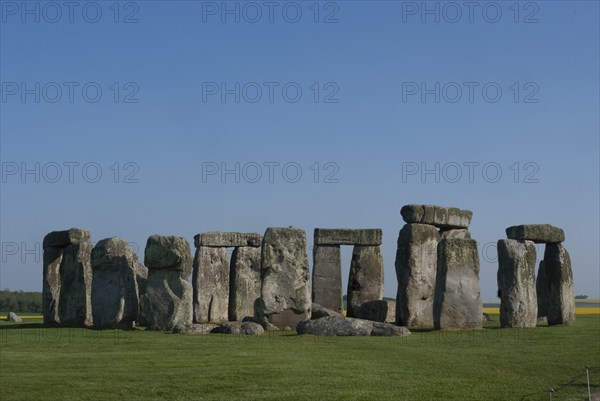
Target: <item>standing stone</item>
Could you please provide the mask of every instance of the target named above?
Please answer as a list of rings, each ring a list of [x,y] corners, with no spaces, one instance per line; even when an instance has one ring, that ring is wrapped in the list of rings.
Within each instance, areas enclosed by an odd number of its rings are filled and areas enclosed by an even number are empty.
[[[429,327],[433,326],[433,307],[437,270],[437,249],[440,237],[435,227],[431,225],[413,223],[405,225],[399,233],[395,266],[398,283],[398,288],[396,304],[396,321],[398,325]]]
[[[542,260],[539,264],[538,273],[536,279],[536,292],[537,296],[538,318],[547,317],[547,308],[549,300],[548,298],[549,288],[549,283],[544,261]]]
[[[383,294],[383,288],[384,278],[383,261],[380,246],[368,246],[356,245],[353,249],[351,264],[348,281],[347,298],[347,316],[354,317],[354,308],[368,301],[382,300]]]
[[[91,286],[92,276],[90,259],[91,255],[91,236],[89,231],[76,228],[63,231],[55,231],[48,234],[43,240],[44,249],[43,300],[44,322],[48,324],[59,324],[69,326],[92,325],[91,302]]]
[[[43,284],[42,296],[44,324],[49,325],[54,324],[59,325],[60,321],[58,309],[58,305],[60,294],[60,287],[61,283],[60,278],[60,266],[62,261],[63,249],[61,248],[48,247],[44,249]]]
[[[261,258],[261,271],[262,275],[261,292],[261,297],[256,306],[256,315],[264,326],[268,326],[269,323],[281,329],[288,327],[295,328],[298,322],[309,319],[311,314],[311,306],[308,259],[306,245],[306,236],[303,229],[291,228],[268,228],[263,238]]]
[[[313,249],[312,299],[312,302],[334,311],[338,311],[343,310],[342,287],[342,273],[340,245],[315,245]]]
[[[535,275],[536,255],[535,243],[531,241],[520,241],[508,239],[498,241],[498,257],[499,267],[497,275],[501,301],[500,312],[500,322],[502,327],[531,328],[537,325],[537,301]]]
[[[544,262],[548,283],[548,292],[547,315],[548,325],[559,325],[557,324],[572,325],[575,323],[575,305],[572,268],[569,254],[563,245],[558,243],[553,243],[545,245]]]
[[[148,239],[145,250],[145,264],[149,269],[148,273],[146,293],[142,299],[143,313],[147,329],[156,330],[171,331],[177,327],[184,327],[192,324],[192,287],[187,280],[192,269],[191,254],[188,241],[182,237],[152,235]]]
[[[193,277],[192,279],[194,291],[193,299],[194,311],[194,323],[223,322],[228,321],[229,281],[229,270],[227,252],[227,248],[223,247],[214,247],[200,246],[196,251],[194,260]]]
[[[396,323],[396,301],[379,300],[377,301],[369,301],[360,305],[354,309],[354,314],[356,318],[380,322],[391,323]]]
[[[241,321],[245,317],[254,317],[254,305],[260,297],[261,275],[261,249],[257,247],[244,246],[235,248],[231,257],[229,281],[229,311],[228,316],[230,321]]]
[[[480,297],[479,274],[479,258],[476,241],[468,239],[443,239],[438,246],[438,265],[433,309],[434,315],[434,327],[440,329],[482,328],[482,305]]]
[[[114,237],[99,241],[92,250],[91,263],[93,274],[91,298],[92,302],[92,311],[94,327],[100,329],[130,329],[134,327],[134,323],[138,320],[139,310],[139,292],[136,275],[139,263],[136,256],[131,250],[128,243],[121,239]]]

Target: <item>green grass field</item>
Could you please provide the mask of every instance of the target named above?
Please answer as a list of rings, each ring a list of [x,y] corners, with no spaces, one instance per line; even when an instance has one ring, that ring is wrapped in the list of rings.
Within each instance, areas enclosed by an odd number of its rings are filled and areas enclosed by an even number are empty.
[[[324,337],[298,336],[290,332],[272,332],[262,337],[244,337],[212,334],[199,336],[170,334],[137,330],[130,332],[56,328],[42,328],[39,323],[29,322],[21,326],[2,322],[0,344],[0,391],[2,400],[193,400],[412,400],[548,400],[547,387],[557,388],[553,400],[587,400],[584,366],[592,364],[592,394],[600,391],[600,315],[579,316],[575,327],[543,327],[528,330],[498,329],[498,316],[492,316],[493,321],[486,323],[487,330],[458,332],[414,331],[408,338],[346,337]]]

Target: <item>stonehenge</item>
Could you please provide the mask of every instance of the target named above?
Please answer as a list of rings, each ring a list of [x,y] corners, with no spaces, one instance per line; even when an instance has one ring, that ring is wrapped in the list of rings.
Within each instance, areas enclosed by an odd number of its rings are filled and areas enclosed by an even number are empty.
[[[195,323],[222,322],[241,320],[247,316],[254,316],[254,304],[260,296],[260,247],[262,243],[262,235],[257,233],[217,232],[198,233],[194,238],[194,243],[197,248],[193,264],[193,306]],[[234,248],[230,263],[228,263],[227,248]]]
[[[396,304],[396,321],[398,325],[455,329],[481,327],[482,313],[479,284],[479,261],[476,241],[472,240],[468,230],[473,213],[469,210],[433,205],[420,205],[410,204],[402,207],[400,213],[406,223],[399,232],[395,265],[398,284]]]
[[[575,321],[575,303],[573,285],[573,278],[570,257],[563,243],[565,235],[562,229],[546,224],[530,224],[507,227],[506,231],[507,240],[498,240],[498,285],[501,301],[501,327],[535,327],[539,318],[546,318],[549,325],[572,325]],[[535,243],[544,244],[544,259],[540,262],[537,278],[535,277],[536,255]]]
[[[342,291],[342,271],[340,245],[354,245],[347,292],[348,296],[348,316],[352,316],[355,307],[367,301],[380,300],[383,294],[383,261],[380,248],[382,240],[382,231],[378,229],[317,228],[314,231],[313,265],[312,280],[312,302],[334,311],[343,310]]]
[[[55,231],[46,235],[43,241],[44,254],[43,259],[43,289],[42,293],[44,324],[59,324],[65,326],[90,326],[92,322],[91,293],[92,276],[91,261],[91,235],[89,231],[76,228],[62,231]]]
[[[312,282],[308,260],[306,234],[303,229],[288,227],[268,227],[264,233],[206,232],[194,236],[195,254],[192,258],[189,241],[184,237],[152,235],[147,239],[143,265],[126,241],[116,237],[106,238],[92,246],[90,231],[76,228],[48,233],[43,240],[43,312],[45,324],[127,330],[142,326],[149,330],[196,334],[212,333],[260,335],[267,329],[296,329],[299,334],[397,336],[410,335],[407,326],[440,329],[481,329],[483,322],[479,277],[480,263],[477,244],[469,232],[472,211],[432,205],[406,205],[400,209],[405,223],[398,235],[395,264],[397,283],[396,300],[383,299],[384,278],[381,229],[315,228],[314,235]],[[497,282],[501,301],[500,327],[530,328],[543,319],[550,325],[572,325],[575,321],[575,305],[570,255],[564,246],[564,230],[547,224],[511,226],[505,230],[507,238],[499,240]],[[353,245],[347,288],[346,317],[344,311],[340,246]],[[536,277],[536,244],[545,244],[545,251]],[[229,261],[227,248],[234,248]]]

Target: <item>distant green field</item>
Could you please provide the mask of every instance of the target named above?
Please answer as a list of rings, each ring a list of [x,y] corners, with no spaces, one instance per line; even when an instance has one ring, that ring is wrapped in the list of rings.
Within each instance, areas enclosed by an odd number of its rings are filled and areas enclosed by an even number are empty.
[[[301,336],[288,332],[272,332],[260,337],[244,337],[212,334],[199,336],[170,334],[137,330],[131,332],[57,328],[42,328],[39,323],[28,323],[22,326],[0,322],[0,385],[3,401],[14,400],[260,400],[547,400],[547,387],[557,388],[553,400],[584,400],[587,393],[584,370],[585,364],[594,365],[591,377],[594,392],[600,392],[600,315],[581,316],[574,327],[543,327],[527,330],[499,329],[497,314],[484,330],[456,332],[415,331],[408,338],[346,337],[342,338]],[[575,378],[568,387],[560,387]]]

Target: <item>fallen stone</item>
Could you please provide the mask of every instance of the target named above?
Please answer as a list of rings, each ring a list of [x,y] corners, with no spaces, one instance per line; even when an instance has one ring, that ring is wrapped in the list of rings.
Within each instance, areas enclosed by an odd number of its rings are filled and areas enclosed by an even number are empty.
[[[574,325],[576,317],[576,307],[574,295],[573,280],[573,276],[570,257],[565,247],[561,244],[552,243],[545,246],[544,259],[544,264],[549,285],[548,290],[547,317],[548,325]]]
[[[15,323],[20,323],[22,322],[22,318],[15,313],[10,311],[7,317],[7,321]]]
[[[548,321],[546,316],[542,316],[537,318],[537,326],[546,326],[548,325]]]
[[[520,225],[509,227],[506,230],[507,238],[515,240],[528,240],[537,243],[559,243],[565,241],[565,235],[563,229],[547,224],[529,224],[527,225]]]
[[[342,273],[340,245],[315,245],[313,252],[312,294],[312,302],[317,303],[329,309],[336,310],[343,308],[342,289]]]
[[[368,301],[381,300],[383,293],[384,274],[383,265],[383,261],[380,246],[369,246],[355,245],[353,250],[348,282],[347,299],[347,315],[354,318],[354,309],[358,306]]]
[[[379,322],[392,323],[396,321],[396,301],[379,300],[377,301],[369,301],[360,305],[354,309],[354,316],[357,318]],[[314,306],[313,308],[313,315],[314,313]]]
[[[398,324],[406,326],[429,327],[433,326],[433,307],[438,260],[437,251],[440,236],[433,225],[416,224],[406,224],[399,233],[395,265],[398,284],[398,289],[396,303],[396,320]]]
[[[264,334],[264,329],[260,324],[252,322],[242,322],[236,321],[234,322],[228,322],[221,325],[213,332],[224,334],[252,335],[260,336],[260,335]]]
[[[479,258],[476,241],[469,239],[443,239],[438,246],[438,266],[436,280],[436,289],[434,299],[434,328],[440,329],[482,328],[482,305],[480,296],[479,275]]]
[[[410,204],[402,207],[400,212],[405,222],[410,224],[417,223],[433,225],[441,229],[462,228],[468,228],[472,218],[472,212],[468,210],[463,210],[456,208],[433,205],[426,205]]]
[[[190,275],[192,271],[192,261],[189,243],[184,237],[169,236],[152,235],[148,239],[146,244],[144,262],[145,266],[151,270],[179,270],[182,278],[187,279]]]
[[[185,326],[177,326],[173,328],[173,333],[194,334],[207,334],[216,332],[220,325],[214,324],[192,324]]]
[[[235,248],[231,257],[229,280],[229,288],[228,317],[230,321],[238,321],[247,316],[254,316],[254,305],[260,297],[261,277],[260,267],[261,261],[261,248],[244,246]]]
[[[226,248],[201,246],[196,251],[196,253],[193,264],[193,275],[192,279],[193,287],[193,297],[194,323],[220,322],[224,322],[228,320],[229,285],[229,268]]]
[[[534,242],[530,241],[499,240],[497,245],[499,266],[497,275],[498,285],[501,297],[500,316],[501,327],[528,328],[535,327],[537,319],[537,301],[535,276],[536,250]]]
[[[485,313],[483,313],[482,316],[482,321],[485,322],[490,321],[492,320],[489,314]]]
[[[256,306],[256,315],[264,326],[270,323],[280,328],[295,327],[298,322],[310,318],[311,306],[308,260],[306,246],[306,238],[304,230],[296,228],[268,228],[265,233],[262,244],[261,271],[261,297]]]
[[[314,245],[364,245],[377,246],[382,244],[382,229],[357,229],[335,228],[331,229],[325,228],[316,228],[314,232]]]
[[[405,336],[411,334],[407,328],[373,321],[351,318],[329,316],[318,319],[302,321],[297,325],[296,330],[298,334],[309,334],[317,336]]]
[[[311,319],[313,320],[329,316],[342,317],[342,314],[339,313],[323,306],[313,302],[312,306],[312,310]]]
[[[220,232],[207,232],[205,233],[197,234],[194,238],[194,242],[196,249],[201,246],[220,247],[261,247],[262,235],[257,233]]]
[[[93,322],[94,327],[100,329],[132,329],[138,319],[139,311],[139,290],[135,272],[141,271],[137,257],[131,250],[127,242],[119,238],[114,237],[99,241],[92,250],[91,265],[93,274],[91,295]]]

